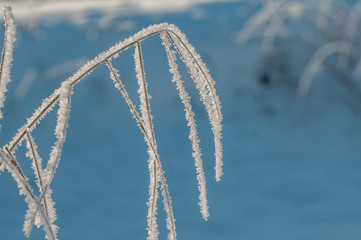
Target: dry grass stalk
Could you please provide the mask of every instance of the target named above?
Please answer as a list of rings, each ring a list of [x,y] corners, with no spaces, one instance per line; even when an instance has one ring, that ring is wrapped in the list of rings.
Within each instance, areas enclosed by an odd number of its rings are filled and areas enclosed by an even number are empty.
[[[214,87],[214,82],[201,58],[190,44],[183,33],[175,25],[163,24],[154,25],[142,30],[126,40],[120,42],[99,55],[84,65],[69,78],[62,83],[60,88],[56,89],[48,98],[44,99],[40,107],[36,109],[25,125],[19,129],[17,134],[0,152],[0,170],[8,169],[17,183],[21,194],[25,195],[25,199],[29,208],[26,214],[24,226],[25,235],[29,237],[33,225],[44,226],[47,239],[56,240],[58,227],[53,223],[56,219],[54,204],[51,198],[51,192],[50,185],[54,177],[60,158],[70,115],[71,101],[74,86],[101,64],[106,63],[115,86],[119,90],[129,107],[130,111],[144,136],[145,141],[148,146],[150,179],[148,208],[148,239],[153,240],[158,239],[158,231],[156,215],[157,211],[158,188],[160,188],[167,217],[168,239],[176,239],[175,222],[170,194],[158,152],[152,119],[149,97],[141,47],[141,42],[156,34],[160,34],[167,54],[170,71],[173,75],[173,80],[176,84],[181,99],[185,107],[186,116],[190,130],[190,138],[192,145],[199,187],[201,212],[205,220],[209,217],[204,173],[195,121],[188,95],[180,79],[180,75],[177,69],[175,53],[177,52],[188,70],[198,89],[202,100],[208,113],[215,139],[216,175],[216,180],[219,181],[222,174],[222,147],[221,143],[222,117],[220,103]],[[57,139],[52,149],[46,168],[42,169],[41,161],[36,144],[31,134],[41,120],[53,109],[57,103],[59,107],[55,135]],[[135,67],[139,88],[138,92],[141,104],[139,113],[129,96],[119,76],[118,71],[112,64],[112,59],[116,58],[121,52],[133,46],[135,47],[134,57]],[[31,159],[38,186],[41,196],[35,196],[29,184],[28,179],[22,171],[14,156],[17,148],[25,139],[28,150],[27,155]],[[3,53],[2,66],[8,63],[7,55]],[[10,71],[5,77],[10,81]],[[5,25],[9,25],[9,20],[5,19]],[[5,92],[5,87],[1,85],[1,91]],[[173,44],[176,52],[170,49]],[[10,30],[6,29],[6,36]],[[7,47],[6,41],[3,49]]]

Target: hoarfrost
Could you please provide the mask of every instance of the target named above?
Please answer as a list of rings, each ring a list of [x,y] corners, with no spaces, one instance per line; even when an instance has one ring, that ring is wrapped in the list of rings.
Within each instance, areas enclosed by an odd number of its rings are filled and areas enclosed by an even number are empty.
[[[92,60],[88,62],[81,67],[47,98],[43,101],[40,107],[36,109],[25,125],[19,129],[13,140],[0,151],[0,170],[8,169],[17,183],[21,194],[26,195],[25,199],[29,207],[25,217],[24,228],[25,235],[29,236],[34,224],[39,227],[43,225],[47,239],[55,240],[58,228],[54,223],[56,216],[54,205],[51,197],[52,191],[50,187],[60,160],[63,144],[66,138],[66,131],[70,114],[72,92],[75,85],[96,68],[104,63],[109,67],[110,77],[113,81],[115,86],[121,93],[129,107],[132,114],[144,136],[144,140],[148,146],[148,165],[150,178],[147,223],[148,221],[148,239],[153,240],[158,239],[157,210],[158,188],[161,192],[165,211],[167,216],[166,224],[169,231],[168,239],[176,240],[175,222],[170,194],[158,152],[152,119],[148,92],[141,47],[141,42],[151,36],[160,34],[167,54],[169,66],[180,97],[185,107],[185,114],[190,130],[189,139],[191,140],[197,175],[201,212],[203,217],[206,221],[209,215],[207,200],[206,185],[195,119],[190,102],[190,98],[183,85],[176,61],[176,52],[170,49],[172,43],[192,77],[200,93],[201,99],[207,110],[214,136],[216,164],[216,180],[220,180],[222,173],[222,147],[221,143],[222,117],[220,103],[214,87],[215,84],[199,55],[189,43],[185,36],[176,26],[163,23],[145,28],[129,38],[122,41],[97,56]],[[54,107],[58,102],[59,106],[55,131],[56,141],[52,149],[45,169],[42,169],[41,158],[37,151],[37,147],[31,133],[37,125]],[[134,58],[136,75],[139,87],[138,91],[140,102],[140,113],[133,103],[120,79],[117,69],[113,67],[111,61],[123,51],[133,46],[135,47]],[[40,197],[35,196],[26,177],[22,172],[14,157],[15,151],[25,138],[28,151],[27,156],[31,159],[34,172],[36,176],[36,182],[40,192]]]
[[[11,64],[13,60],[13,50],[15,39],[16,29],[13,15],[9,6],[4,6],[3,8],[5,24],[5,32],[4,41],[1,59],[0,66],[0,119],[3,117],[1,109],[4,105],[5,98],[5,94],[7,91],[6,85],[11,81],[10,76]]]

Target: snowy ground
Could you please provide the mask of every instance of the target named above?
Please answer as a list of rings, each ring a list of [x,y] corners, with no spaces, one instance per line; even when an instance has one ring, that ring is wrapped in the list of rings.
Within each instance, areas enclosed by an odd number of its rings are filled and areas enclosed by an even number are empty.
[[[93,12],[85,24],[75,24],[65,21],[33,23],[19,26],[13,64],[12,76],[1,126],[0,145],[6,144],[44,98],[85,61],[148,25],[166,21],[178,25],[203,58],[213,75],[223,108],[224,120],[224,174],[222,182],[216,183],[214,177],[213,140],[206,113],[195,89],[184,68],[181,69],[194,105],[204,158],[211,218],[205,223],[199,213],[196,177],[183,109],[167,67],[166,57],[159,38],[155,36],[145,41],[143,47],[145,64],[152,101],[152,110],[159,149],[173,202],[178,239],[236,240],[240,239],[261,240],[275,239],[280,240],[359,239],[361,235],[361,120],[356,111],[360,104],[332,96],[340,91],[337,85],[328,82],[328,77],[320,74],[308,98],[299,98],[295,93],[295,88],[286,84],[281,76],[272,73],[276,61],[261,55],[258,40],[244,46],[236,42],[237,34],[256,7],[240,2],[200,4],[178,13],[143,13],[114,17],[108,23],[103,13]],[[93,73],[75,88],[68,136],[61,161],[52,185],[58,217],[59,239],[146,239],[146,226],[148,177],[146,145],[125,103],[113,86],[105,67]],[[21,231],[26,206],[9,174],[5,172],[0,175],[0,225],[1,239],[25,239]],[[51,113],[39,126],[35,134],[43,159],[47,157],[54,139],[52,131],[55,125],[55,113]],[[122,54],[116,64],[131,96],[136,100],[136,82],[131,49]],[[299,72],[298,57],[287,51],[281,61],[287,62],[289,71],[287,78],[295,78]],[[24,156],[23,146],[16,155],[28,174],[31,175],[30,163]],[[162,208],[159,203],[160,239],[167,239]],[[30,239],[43,239],[43,230],[34,229]],[[266,70],[271,72],[270,82],[260,80],[260,73]]]

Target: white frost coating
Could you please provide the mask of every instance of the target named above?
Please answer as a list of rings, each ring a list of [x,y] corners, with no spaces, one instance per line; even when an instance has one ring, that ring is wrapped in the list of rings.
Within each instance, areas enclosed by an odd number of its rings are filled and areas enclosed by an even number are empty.
[[[32,160],[32,167],[34,171],[36,178],[36,183],[41,193],[43,190],[43,181],[42,183],[43,176],[43,172],[41,164],[42,160],[37,151],[37,147],[31,135],[27,131],[26,146],[28,151],[26,152],[26,156]],[[30,221],[25,221],[24,226],[24,231],[26,236],[30,236],[30,235],[32,228],[33,223]],[[35,219],[35,224],[39,229],[40,225],[40,218],[39,214],[36,214]],[[27,219],[28,214],[32,208],[36,209],[36,206],[29,207],[25,219]],[[29,226],[25,226],[26,222]],[[46,201],[45,198],[44,201]],[[34,204],[36,203],[31,203]]]
[[[56,240],[56,234],[47,217],[44,213],[40,205],[40,200],[34,194],[32,189],[28,183],[28,178],[16,167],[17,163],[13,160],[11,160],[9,156],[3,152],[0,148],[0,161],[12,176],[16,182],[18,186],[19,190],[19,194],[25,196],[25,201],[29,207],[29,212],[35,208],[40,209],[39,214],[40,212],[40,218],[44,226],[44,230],[46,233],[46,239],[51,240]],[[35,207],[34,205],[35,202]]]
[[[38,208],[39,210],[38,205],[42,204],[38,201],[33,201],[28,204],[28,209],[26,212],[23,227],[24,235],[28,238],[30,237],[31,233],[34,223],[35,221],[35,225],[39,228],[41,226],[41,222],[39,213],[37,212]],[[35,215],[35,219],[31,217]]]
[[[172,82],[175,82],[180,96],[181,100],[185,107],[186,117],[187,122],[190,129],[189,139],[191,140],[192,144],[193,153],[192,154],[195,160],[195,164],[197,175],[199,195],[200,202],[199,203],[201,210],[202,215],[205,220],[207,220],[209,216],[206,187],[206,181],[204,172],[203,167],[203,163],[201,157],[202,156],[199,144],[199,140],[197,132],[196,123],[192,109],[190,101],[190,97],[185,89],[183,85],[183,81],[181,80],[181,76],[178,70],[178,66],[176,62],[176,52],[170,49],[171,45],[169,40],[164,32],[160,34],[162,41],[162,43],[166,51],[169,65],[170,69],[168,70],[173,74]]]
[[[161,192],[163,199],[164,210],[165,210],[167,217],[166,224],[169,231],[168,236],[168,240],[176,240],[175,220],[173,214],[172,206],[172,202],[169,193],[167,184],[164,177],[164,173],[160,165],[160,168],[156,168],[158,172],[162,171],[162,175],[158,173],[158,181],[161,181]]]
[[[26,145],[28,152],[27,150],[26,156],[30,158],[32,161],[32,167],[35,173],[36,177],[36,182],[38,187],[42,190],[43,184],[42,180],[43,178],[42,164],[42,160],[37,150],[37,146],[32,136],[27,132]]]
[[[141,119],[137,111],[135,106],[131,100],[124,86],[119,77],[118,70],[113,67],[110,61],[106,61],[107,65],[110,71],[110,76],[114,83],[116,88],[119,90],[126,101],[134,118],[137,120],[138,126],[141,130],[145,136],[145,140],[148,145],[148,153],[150,157],[148,166],[150,174],[149,199],[147,204],[148,208],[148,215],[147,219],[148,225],[148,239],[157,239],[159,234],[157,230],[158,227],[156,221],[156,216],[157,208],[156,204],[158,197],[158,182],[155,173],[156,166],[155,163],[155,154],[156,154],[153,150],[151,141],[148,136],[149,136],[148,132],[145,128],[144,123]]]
[[[26,146],[28,150],[26,154],[32,161],[32,167],[36,176],[36,182],[40,193],[43,193],[45,185],[44,180],[44,172],[42,168],[42,161],[37,151],[37,147],[33,138],[28,131],[26,134]],[[49,218],[49,222],[52,223],[56,220],[56,212],[54,207],[55,203],[53,201],[51,197],[51,191],[52,190],[48,189],[42,202],[45,212],[46,216]],[[30,215],[32,215],[29,210],[26,215],[29,219],[28,225],[31,225],[27,229],[27,236],[29,236],[34,221],[35,225],[39,228],[41,224],[40,217],[39,219],[39,214],[36,214],[35,219],[30,219]],[[57,225],[52,228],[57,229]]]
[[[65,140],[66,136],[66,130],[68,125],[68,121],[70,114],[71,101],[72,87],[68,81],[64,81],[59,89],[59,104],[57,124],[56,123],[55,134],[57,140],[54,145],[50,154],[50,157],[43,175],[44,177],[45,186],[41,194],[40,198],[40,202],[47,198],[50,198],[51,191],[50,186],[51,183],[55,174],[56,169],[59,163],[63,144]],[[49,218],[51,221],[51,227],[56,235],[57,227],[52,223],[56,220],[56,216],[55,211],[49,211]],[[35,215],[39,209],[39,206],[35,211],[30,212],[28,218],[31,222],[35,220]]]
[[[219,99],[216,93],[215,86],[214,88],[215,83],[210,75],[208,70],[198,54],[192,45],[188,43],[187,39],[184,34],[179,31],[168,31],[168,35],[182,59],[195,83],[196,86],[199,91],[203,104],[205,105],[212,128],[214,136],[215,146],[215,152],[216,164],[215,168],[216,174],[216,180],[220,181],[223,174],[222,167],[223,164],[222,159],[222,154],[223,148],[221,142],[222,134],[221,136],[222,127],[221,123],[222,119],[221,107]]]
[[[147,135],[151,144],[148,149],[149,157],[149,164],[150,176],[151,180],[149,188],[150,196],[148,206],[150,208],[149,213],[155,217],[149,216],[156,221],[155,216],[156,212],[152,213],[156,208],[157,185],[154,185],[154,181],[156,182],[161,181],[161,190],[163,198],[164,208],[167,215],[167,227],[169,231],[168,238],[170,240],[176,239],[175,220],[173,215],[172,202],[169,193],[168,188],[160,160],[157,148],[157,144],[155,138],[154,129],[152,121],[152,116],[150,112],[150,107],[149,98],[145,77],[142,53],[139,42],[137,42],[135,47],[134,56],[136,75],[138,80],[139,90],[138,90],[140,101],[140,107],[142,115],[142,123],[149,121],[145,125]],[[147,232],[152,234],[148,236],[148,239],[158,239],[156,235],[158,232],[158,230],[153,228],[152,225],[156,226],[153,221],[149,227],[153,230]],[[154,163],[150,162],[154,161]]]
[[[42,225],[44,225],[44,230],[46,233],[45,239],[56,239],[56,237],[58,230],[58,226],[52,223],[50,218],[46,212],[46,210],[43,210],[41,206],[41,199],[43,199],[44,194],[40,194],[42,195],[38,199],[37,197],[32,201],[28,204],[28,209],[26,213],[24,223],[23,230],[25,234],[26,237],[30,237],[31,231],[34,224],[39,228]],[[49,190],[46,192],[49,193]],[[43,219],[42,217],[43,214]]]
[[[120,91],[125,100],[129,107],[134,119],[137,121],[138,126],[144,135],[144,139],[148,146],[148,155],[149,153],[148,167],[150,175],[149,198],[148,203],[147,201],[148,211],[147,221],[148,225],[147,229],[148,231],[148,239],[158,239],[159,234],[156,219],[157,206],[156,205],[158,197],[158,192],[157,190],[159,186],[156,175],[156,165],[155,163],[157,155],[154,145],[152,141],[149,136],[149,129],[147,130],[144,122],[137,111],[135,106],[129,96],[122,82],[119,77],[118,70],[113,67],[110,61],[105,61],[110,71],[110,76],[114,83],[116,88]]]
[[[4,41],[1,59],[0,68],[0,120],[2,117],[2,113],[1,109],[4,105],[5,98],[5,94],[7,91],[6,85],[10,82],[10,74],[11,64],[13,60],[13,48],[15,40],[16,29],[13,16],[11,10],[10,6],[4,6],[3,8],[5,23],[5,32]]]
[[[152,144],[145,130],[144,123],[143,123],[139,114],[137,111],[135,106],[129,96],[124,86],[124,85],[120,79],[118,72],[120,72],[115,68],[114,68],[110,61],[106,61],[106,63],[110,71],[110,78],[112,79],[115,86],[121,93],[122,95],[129,107],[133,117],[137,122],[137,124],[140,129],[145,136],[145,140],[148,145],[151,146]]]
[[[54,224],[53,224],[51,219],[55,220],[53,215],[49,217],[50,213],[48,214],[44,213],[44,212],[41,206],[41,202],[44,200],[45,196],[51,196],[52,191],[49,189],[49,185],[48,185],[43,189],[45,190],[41,193],[40,197],[34,197],[33,201],[29,203],[29,208],[25,216],[24,227],[23,227],[25,234],[25,236],[29,237],[32,229],[33,224],[34,225],[39,226],[44,225],[44,230],[46,233],[45,238],[48,239],[56,239],[57,234],[59,227]],[[43,217],[39,219],[39,210]],[[51,206],[55,205],[51,202],[53,205]]]
[[[70,83],[73,86],[90,73],[98,66],[106,61],[116,57],[122,51],[132,46],[138,41],[142,41],[148,37],[160,32],[164,30],[176,30],[180,32],[176,26],[172,25],[167,24],[169,23],[162,23],[157,25],[152,25],[138,32],[132,36],[116,44],[107,50],[101,53],[93,59],[89,61],[81,67],[70,77],[65,81]],[[33,114],[28,120],[26,124],[18,130],[18,133],[14,137],[12,141],[8,145],[10,150],[12,151],[16,150],[16,147],[22,142],[26,129],[32,130],[36,125],[47,113],[51,111],[53,107],[58,100],[59,96],[59,88],[53,92],[53,94],[43,101],[41,105]]]
[[[167,227],[169,231],[168,238],[170,240],[176,239],[175,224],[170,196],[166,182],[157,150],[157,146],[154,131],[150,109],[149,97],[147,89],[147,84],[145,79],[145,75],[143,62],[140,44],[137,41],[135,48],[134,57],[136,74],[139,87],[138,92],[140,100],[140,108],[142,116],[141,116],[144,126],[146,135],[147,135],[151,144],[148,149],[149,158],[148,165],[150,173],[149,200],[147,204],[148,206],[148,239],[153,240],[158,239],[158,231],[156,221],[156,217],[158,190],[158,181],[161,181],[161,190],[163,198],[164,207],[167,217]]]
[[[106,61],[106,63],[110,71],[110,78],[112,79],[115,86],[121,93],[129,107],[130,107],[130,111],[135,119],[138,121],[140,118],[135,106],[131,100],[124,86],[124,85],[120,79],[118,71],[116,68],[114,68],[110,61]],[[138,125],[140,128],[139,124],[138,122]]]
[[[156,216],[158,208],[157,205],[157,201],[159,196],[158,191],[159,183],[158,185],[156,160],[153,152],[151,148],[148,148],[149,159],[148,162],[148,167],[150,178],[149,188],[148,192],[149,196],[149,199],[147,203],[148,209],[147,221],[148,227],[147,226],[148,235],[147,239],[150,240],[157,240],[159,235],[157,222],[157,218]]]
[[[158,239],[159,234],[157,228],[158,228],[156,220],[156,216],[157,208],[156,204],[158,197],[158,182],[154,172],[156,172],[155,157],[157,153],[154,151],[154,147],[149,136],[148,132],[145,127],[144,123],[136,110],[135,106],[131,100],[124,86],[119,77],[118,70],[113,67],[110,61],[106,61],[107,65],[110,71],[110,76],[114,83],[116,88],[119,90],[126,101],[130,109],[130,111],[137,122],[140,129],[143,132],[145,140],[148,145],[148,153],[150,157],[148,166],[150,174],[149,199],[147,204],[148,208],[148,215],[147,219],[148,225],[148,239]]]
[[[135,47],[134,58],[135,64],[136,76],[138,83],[139,87],[138,91],[140,102],[140,111],[142,115],[142,119],[144,123],[147,134],[151,136],[153,127],[152,124],[152,117],[150,111],[150,105],[149,101],[150,97],[147,91],[147,83],[145,79],[145,73],[143,67],[144,67],[140,45],[138,42]]]
[[[0,172],[3,172],[5,169],[5,165],[4,165],[2,160],[1,159],[3,157],[0,156]]]
[[[67,80],[61,84],[59,95],[59,105],[57,122],[55,130],[55,135],[57,140],[52,149],[49,160],[46,167],[44,177],[46,184],[49,187],[53,178],[61,156],[62,149],[66,136],[66,130],[68,126],[68,122],[70,115],[72,88],[72,87]]]
[[[150,141],[153,145],[157,144],[154,142],[153,133],[152,118],[150,110],[149,96],[147,92],[147,84],[145,78],[145,73],[143,67],[143,61],[141,53],[140,45],[138,42],[135,47],[134,57],[135,65],[136,75],[138,82],[139,87],[138,91],[140,102],[141,119],[146,133],[150,137]],[[148,150],[149,158],[148,163],[148,167],[150,176],[149,193],[149,200],[147,204],[148,208],[148,214],[147,218],[148,228],[148,240],[154,240],[158,239],[159,234],[158,230],[156,214],[157,210],[158,186],[157,175],[156,157],[153,153],[152,149],[149,146]]]
[[[70,103],[73,85],[75,85],[102,63],[106,62],[110,70],[110,74],[116,86],[121,92],[127,103],[143,134],[148,147],[150,176],[151,180],[149,190],[150,198],[148,204],[149,208],[148,219],[148,228],[149,234],[148,239],[158,239],[158,234],[156,218],[158,191],[159,185],[163,198],[164,208],[167,215],[167,226],[169,230],[168,239],[176,240],[175,223],[172,207],[171,200],[157,149],[157,145],[155,140],[149,101],[140,46],[140,42],[153,35],[164,32],[171,35],[172,42],[181,56],[200,92],[202,101],[206,107],[212,127],[215,139],[216,171],[216,179],[220,180],[222,163],[221,126],[222,117],[220,104],[214,88],[214,81],[210,76],[207,69],[197,53],[177,27],[165,23],[154,25],[142,30],[131,37],[113,46],[84,65],[69,78],[62,83],[61,87],[55,90],[51,96],[44,100],[40,106],[20,129],[8,146],[10,152],[14,152],[24,139],[27,132],[31,132],[45,115],[52,110],[55,104],[59,102],[58,118],[55,133],[57,140],[51,152],[46,169],[42,173],[43,182],[40,198],[33,196],[32,191],[26,189],[30,198],[27,202],[29,206],[29,212],[26,216],[28,226],[32,227],[32,223],[44,225],[47,239],[56,239],[57,228],[53,223],[56,218],[55,211],[48,211],[49,217],[47,217],[41,204],[49,198],[49,204],[53,209],[50,186],[60,159],[62,147],[65,140],[70,110]],[[118,76],[117,70],[110,65],[111,59],[117,57],[119,53],[136,44],[135,59],[141,104],[140,108],[142,116],[140,117]],[[195,159],[201,157],[196,130],[196,125],[190,107],[186,112],[189,118],[191,131],[190,135]],[[208,208],[205,197],[203,203],[201,198],[201,209],[203,216],[208,217]],[[0,169],[15,167],[6,163],[0,165]],[[189,97],[184,90],[183,101],[189,101]],[[196,160],[196,168],[201,169],[201,162]],[[202,173],[197,170],[199,180]],[[206,193],[205,188],[199,191]],[[23,185],[27,187],[27,179]],[[20,173],[12,171],[19,176]],[[176,68],[173,68],[174,73]]]
[[[207,85],[212,93],[211,99],[216,103],[210,105],[215,105],[217,109],[212,111],[217,113],[211,113],[207,107],[208,114],[215,117],[210,117],[214,134],[215,132],[216,152],[216,179],[219,180],[222,173],[221,167],[222,165],[222,147],[220,143],[221,135],[221,124],[222,116],[220,110],[220,104],[217,95],[215,94],[214,83],[213,79],[211,78],[205,65],[200,59],[200,56],[196,53],[194,49],[188,42],[185,36],[176,26],[166,23],[162,23],[157,25],[152,25],[140,31],[134,35],[122,41],[100,54],[92,60],[83,65],[79,70],[66,80],[68,82],[73,86],[102,63],[116,57],[122,51],[128,48],[136,43],[145,39],[150,36],[163,31],[169,31],[174,35],[179,37],[188,50],[191,50],[192,56],[199,65],[198,69],[205,75],[208,81],[206,85]],[[50,106],[44,102],[41,106],[28,121],[28,123],[21,128],[18,133],[10,143],[9,145],[11,150],[15,150],[16,146],[22,141],[22,136],[26,129],[28,128],[32,129],[39,120],[50,111],[52,107],[56,102],[59,95],[57,88],[47,101],[52,104]],[[207,96],[201,96],[202,100],[207,99]],[[217,121],[212,121],[212,119],[217,119]],[[206,101],[210,103],[210,100]]]
[[[27,123],[19,129],[17,134],[16,134],[12,140],[8,145],[9,149],[13,151],[14,153],[17,148],[17,146],[21,145],[21,144],[24,139],[24,138],[26,131],[30,131],[30,132],[35,128],[37,123],[44,118],[45,115],[51,111],[52,111],[59,98],[59,89],[56,89],[49,97],[43,100],[41,106],[37,109],[36,109],[31,117],[27,119]]]

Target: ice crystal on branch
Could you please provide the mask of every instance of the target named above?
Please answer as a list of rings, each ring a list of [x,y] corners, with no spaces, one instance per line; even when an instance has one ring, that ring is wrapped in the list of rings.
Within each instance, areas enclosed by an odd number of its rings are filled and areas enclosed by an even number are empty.
[[[148,164],[150,178],[147,222],[148,240],[157,240],[159,235],[157,220],[157,201],[160,191],[166,214],[166,225],[169,232],[168,239],[175,240],[177,236],[171,198],[159,154],[152,119],[150,101],[144,65],[144,61],[141,49],[141,42],[154,35],[159,34],[166,52],[170,70],[173,76],[172,80],[176,85],[181,100],[185,107],[185,115],[190,131],[189,138],[191,142],[197,175],[201,214],[206,221],[209,217],[206,188],[206,183],[195,119],[189,96],[183,84],[176,62],[177,53],[187,68],[199,91],[201,99],[207,111],[214,135],[216,166],[216,180],[220,180],[222,173],[222,147],[221,143],[222,117],[220,103],[214,86],[215,84],[201,58],[180,30],[173,25],[164,23],[153,25],[118,43],[85,64],[76,72],[62,83],[48,98],[44,99],[40,107],[36,109],[25,125],[19,128],[18,132],[10,142],[0,150],[0,170],[7,169],[17,183],[20,190],[20,194],[25,196],[25,201],[28,205],[23,228],[26,236],[30,235],[33,225],[44,228],[46,239],[56,240],[58,228],[54,223],[56,219],[56,214],[50,186],[54,178],[60,159],[70,115],[71,101],[74,86],[100,65],[105,64],[110,72],[110,78],[125,100],[129,107],[131,113],[143,135],[148,148],[149,159]],[[135,47],[134,52],[135,73],[139,87],[138,92],[141,106],[136,106],[129,96],[124,85],[120,79],[117,69],[112,65],[112,60],[125,50],[131,47]],[[42,168],[42,158],[37,150],[37,146],[32,134],[37,125],[58,104],[57,120],[54,132],[56,139],[45,168]],[[5,98],[6,84],[10,81],[10,69],[15,30],[10,8],[4,8],[6,29],[0,80],[0,108]],[[27,150],[26,155],[31,161],[40,195],[36,196],[30,186],[29,181],[23,172],[15,157],[17,148],[25,139]]]

